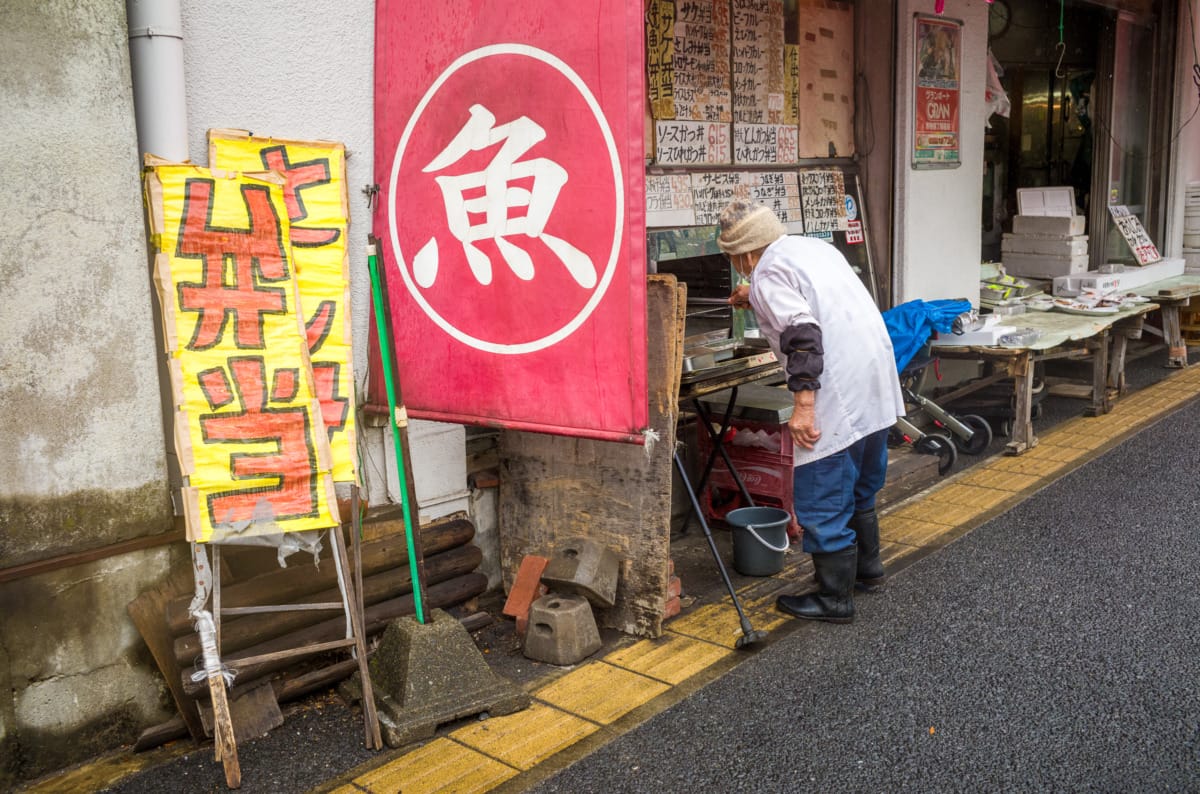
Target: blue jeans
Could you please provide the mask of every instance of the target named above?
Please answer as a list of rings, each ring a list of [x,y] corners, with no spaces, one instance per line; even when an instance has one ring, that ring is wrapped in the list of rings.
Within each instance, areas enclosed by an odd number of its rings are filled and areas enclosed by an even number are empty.
[[[854,513],[874,508],[877,492],[885,482],[888,454],[886,428],[861,439],[845,449],[816,461],[795,467],[793,477],[795,518],[803,528],[803,550],[808,553],[833,553],[847,548],[855,542],[855,531],[846,526]]]

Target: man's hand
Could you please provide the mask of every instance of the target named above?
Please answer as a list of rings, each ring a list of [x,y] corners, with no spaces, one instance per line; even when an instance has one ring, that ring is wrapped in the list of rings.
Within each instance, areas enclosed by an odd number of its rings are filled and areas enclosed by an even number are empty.
[[[736,308],[743,309],[748,309],[752,308],[749,300],[749,294],[750,288],[748,284],[739,284],[731,294],[728,300],[729,304]]]
[[[795,444],[806,449],[812,449],[821,436],[820,430],[816,427],[815,412],[815,403],[816,391],[810,390],[794,392],[794,406],[792,415],[788,422],[788,427]]]

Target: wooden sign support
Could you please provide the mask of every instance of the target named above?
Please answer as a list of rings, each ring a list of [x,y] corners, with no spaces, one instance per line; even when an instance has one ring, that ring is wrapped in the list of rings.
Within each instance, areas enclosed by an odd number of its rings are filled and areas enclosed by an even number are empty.
[[[340,601],[234,607],[221,607],[221,544],[213,543],[211,610],[213,646],[205,649],[205,665],[208,670],[207,682],[213,708],[214,759],[223,763],[227,785],[231,788],[240,788],[241,776],[225,678],[220,660],[221,617],[306,610],[342,610],[347,618],[347,638],[240,658],[224,666],[232,672],[279,660],[348,648],[357,661],[362,685],[365,746],[369,749],[382,749],[383,746],[368,665],[361,582],[361,569],[356,566],[352,576],[341,527],[330,528],[329,535],[333,559],[342,597]],[[361,560],[359,500],[355,487],[350,528],[352,554],[356,562]],[[193,557],[198,583],[204,578],[198,556]]]

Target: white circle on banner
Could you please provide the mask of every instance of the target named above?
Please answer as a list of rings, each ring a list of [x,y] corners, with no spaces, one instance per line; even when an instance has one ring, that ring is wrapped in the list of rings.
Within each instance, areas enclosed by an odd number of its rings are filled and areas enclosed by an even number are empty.
[[[425,93],[409,118],[396,149],[388,185],[388,231],[397,268],[409,293],[420,308],[435,324],[456,340],[481,351],[506,355],[530,353],[550,347],[571,335],[591,316],[605,295],[614,277],[620,252],[624,227],[624,183],[619,155],[611,129],[595,97],[579,75],[561,59],[543,50],[525,44],[507,43],[486,46],[461,55],[441,73]],[[398,232],[396,200],[399,174],[414,130],[441,87],[457,72],[478,61],[497,56],[516,56],[529,58],[553,68],[570,82],[591,112],[604,141],[612,171],[614,208],[612,240],[606,264],[588,300],[570,320],[554,331],[527,342],[505,343],[484,339],[455,325],[434,308],[422,293],[411,272],[411,263],[402,250]]]

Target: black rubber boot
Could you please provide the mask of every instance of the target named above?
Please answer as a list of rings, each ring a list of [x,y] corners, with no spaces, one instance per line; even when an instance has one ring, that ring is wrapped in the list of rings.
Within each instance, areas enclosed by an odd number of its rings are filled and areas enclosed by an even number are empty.
[[[856,533],[857,553],[857,563],[856,586],[865,591],[870,592],[886,581],[886,574],[880,556],[880,538],[877,512],[873,509],[857,512],[853,515],[848,525]]]
[[[824,554],[813,554],[814,574],[818,587],[818,591],[799,596],[785,595],[778,597],[776,605],[779,610],[798,618],[848,624],[853,621],[855,612],[852,595],[855,579],[857,550],[852,546],[842,551]]]

